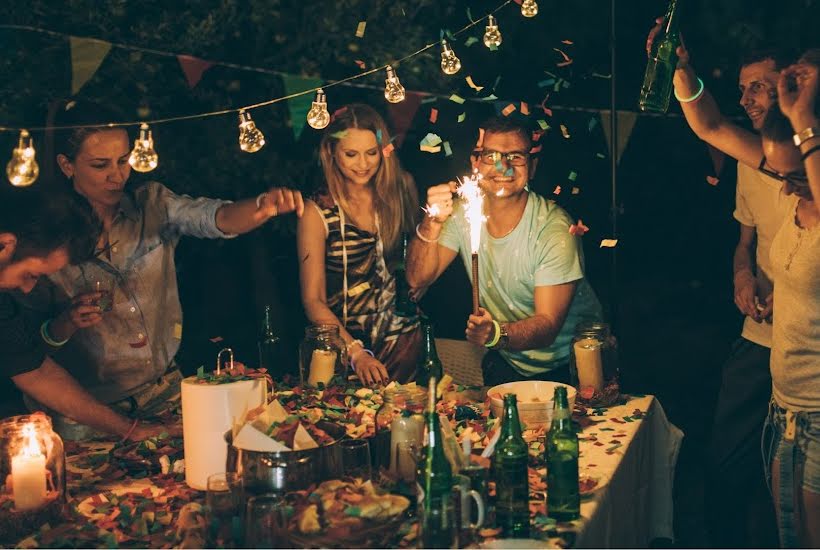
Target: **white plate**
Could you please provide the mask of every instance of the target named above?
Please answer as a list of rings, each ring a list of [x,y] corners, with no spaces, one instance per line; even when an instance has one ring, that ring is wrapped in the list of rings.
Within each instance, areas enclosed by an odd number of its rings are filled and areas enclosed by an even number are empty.
[[[490,541],[482,542],[479,546],[479,548],[486,549],[539,549],[548,548],[548,542],[534,539],[510,538],[508,539],[497,539]]]

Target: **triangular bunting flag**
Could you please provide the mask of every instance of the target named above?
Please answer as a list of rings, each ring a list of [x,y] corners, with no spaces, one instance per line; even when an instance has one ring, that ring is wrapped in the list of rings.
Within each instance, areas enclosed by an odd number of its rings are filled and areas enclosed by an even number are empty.
[[[714,175],[719,177],[722,171],[723,166],[726,155],[721,151],[708,144],[707,145],[709,154],[712,161],[713,166],[714,170]]]
[[[70,36],[70,43],[72,66],[72,95],[75,95],[96,72],[107,55],[111,48],[111,43],[99,40]]]
[[[287,100],[290,117],[291,126],[294,133],[294,138],[297,142],[306,123],[306,117],[309,110],[314,99],[315,94],[309,93]],[[282,75],[286,95],[289,95],[323,86],[323,80],[316,78],[293,75]]]
[[[420,94],[409,92],[406,95],[405,100],[399,103],[390,103],[388,106],[388,116],[393,129],[394,137],[394,142],[397,147],[401,147],[406,135],[408,129],[410,128],[416,113],[421,103],[422,98]]]
[[[211,67],[213,63],[198,58],[186,55],[177,55],[177,58],[180,64],[189,86],[192,90],[196,86],[201,79],[203,73]]]
[[[635,125],[637,118],[637,113],[628,111],[617,111],[617,139],[616,162],[619,163],[623,152],[625,149]],[[600,111],[601,121],[601,125],[603,129],[609,150],[612,151],[611,123],[611,111],[607,110]]]

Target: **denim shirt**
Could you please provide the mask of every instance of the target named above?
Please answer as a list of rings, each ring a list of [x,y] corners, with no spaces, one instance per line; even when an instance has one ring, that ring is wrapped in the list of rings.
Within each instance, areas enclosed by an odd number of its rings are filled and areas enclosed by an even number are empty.
[[[83,264],[67,267],[50,278],[65,299],[87,291],[89,282],[96,279],[109,280],[113,289],[113,310],[103,313],[103,320],[95,326],[78,330],[67,345],[57,354],[58,362],[74,374],[93,395],[102,401],[108,403],[130,396],[165,373],[179,348],[182,330],[182,314],[177,285],[174,251],[182,235],[204,238],[229,238],[216,225],[216,211],[229,201],[177,195],[159,183],[151,182],[123,196],[109,232],[110,262],[104,254]]]

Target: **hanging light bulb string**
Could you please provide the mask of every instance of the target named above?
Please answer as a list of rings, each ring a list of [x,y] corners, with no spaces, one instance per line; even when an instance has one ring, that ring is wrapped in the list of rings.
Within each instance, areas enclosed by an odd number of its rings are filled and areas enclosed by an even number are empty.
[[[252,110],[295,98],[346,83],[386,70],[388,66],[396,66],[417,56],[432,48],[439,46],[441,41],[437,40],[392,62],[342,79],[328,82],[320,86],[237,108],[225,109],[209,112],[154,119],[150,120],[111,122],[93,125],[47,126],[8,127],[0,126],[0,131],[13,131],[18,132],[24,129],[31,131],[60,130],[73,129],[83,127],[106,127],[111,128],[135,126],[139,126],[144,123],[151,125],[163,124],[172,122],[192,120],[237,113]],[[464,27],[453,33],[454,37],[466,32],[513,2],[513,0],[505,0],[502,4],[478,19],[472,21]],[[12,25],[0,24],[0,29],[14,29],[40,32],[53,36],[66,37],[75,36],[44,29],[19,25]],[[283,72],[240,65],[224,62],[210,62],[214,65],[284,76]],[[174,56],[181,55],[162,51],[108,42],[113,47],[165,56]]]

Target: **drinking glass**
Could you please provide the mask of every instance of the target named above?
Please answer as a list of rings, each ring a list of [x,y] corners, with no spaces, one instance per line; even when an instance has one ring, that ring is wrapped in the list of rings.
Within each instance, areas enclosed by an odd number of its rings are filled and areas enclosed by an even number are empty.
[[[116,275],[100,270],[95,270],[82,275],[81,293],[99,293],[100,295],[95,302],[87,302],[98,306],[102,312],[107,312],[112,310],[114,305],[114,295],[116,287]]]
[[[363,482],[371,479],[371,458],[369,444],[366,439],[349,439],[338,442],[340,453],[342,477],[361,478]]]
[[[237,474],[231,472],[214,474],[208,477],[206,499],[209,533],[212,541],[217,545],[223,545],[227,547],[241,547],[242,529],[242,503],[244,499],[244,494],[241,477]]]
[[[287,535],[287,505],[281,496],[273,494],[262,494],[249,499],[247,505],[245,528],[245,548],[278,548],[287,547],[288,542]]]

